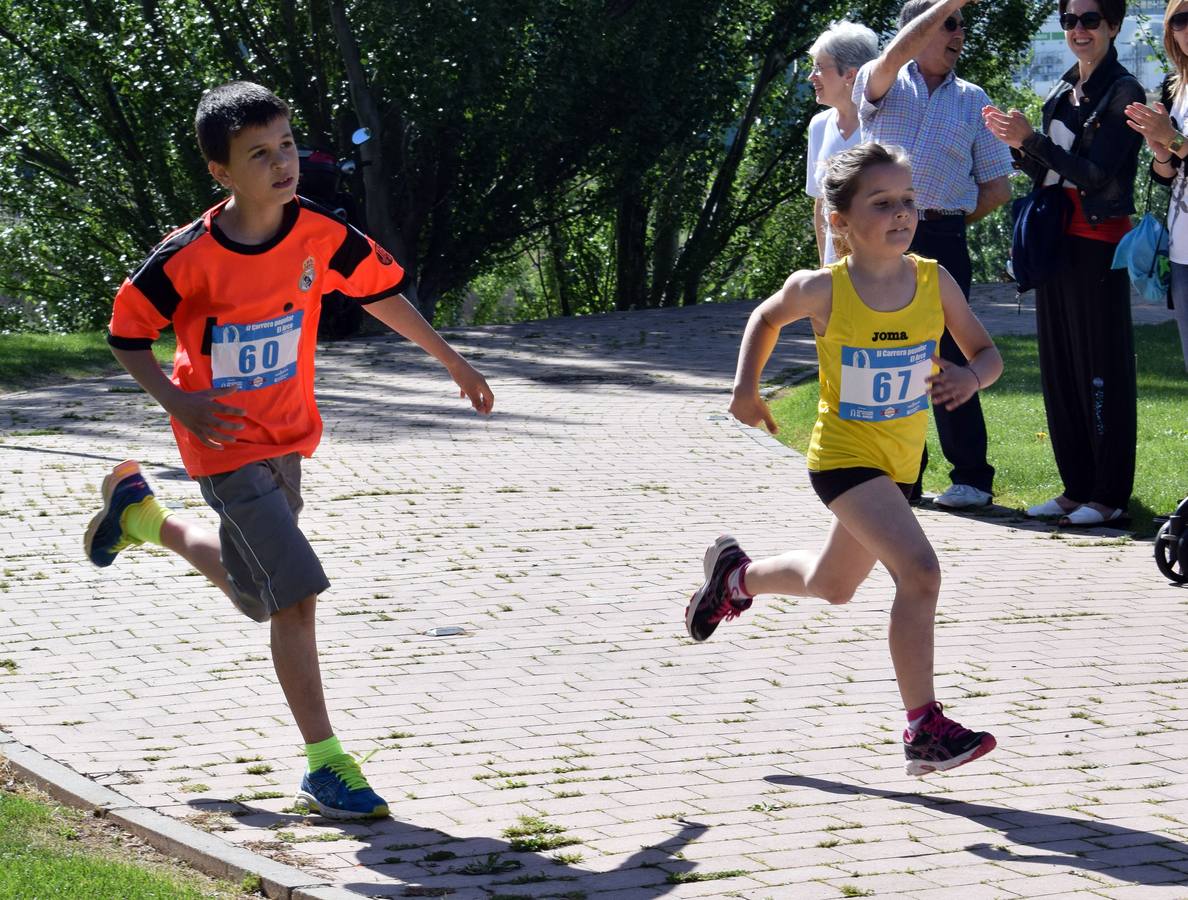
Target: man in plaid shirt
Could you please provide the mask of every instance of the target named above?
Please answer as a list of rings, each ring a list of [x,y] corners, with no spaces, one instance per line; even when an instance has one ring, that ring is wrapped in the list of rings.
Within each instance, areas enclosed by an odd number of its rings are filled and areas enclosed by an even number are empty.
[[[980,110],[991,102],[982,88],[956,77],[953,70],[966,38],[961,8],[972,0],[907,0],[900,13],[898,33],[878,58],[860,68],[852,94],[859,111],[862,139],[905,148],[912,164],[915,195],[920,221],[910,251],[939,261],[957,281],[968,299],[972,273],[965,228],[1011,199],[1008,176],[1014,171],[1010,152],[986,129]],[[991,501],[994,470],[987,460],[987,434],[978,395],[950,412],[938,406],[933,410],[942,449],[952,466],[950,487],[934,501],[942,507],[958,509],[985,505]],[[946,329],[938,352],[942,357],[959,363],[966,360]],[[918,480],[912,500],[918,500],[921,488]],[[926,448],[921,465],[921,480],[927,461]]]

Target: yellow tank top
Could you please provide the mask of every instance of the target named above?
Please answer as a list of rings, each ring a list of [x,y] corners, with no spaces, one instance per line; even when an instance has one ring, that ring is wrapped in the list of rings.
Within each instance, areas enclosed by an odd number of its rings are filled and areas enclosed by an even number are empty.
[[[832,307],[825,334],[815,338],[819,362],[820,395],[817,418],[807,456],[808,468],[816,472],[851,467],[872,467],[884,471],[896,482],[911,483],[917,479],[927,427],[928,396],[925,381],[934,368],[931,362],[944,328],[937,262],[910,255],[916,266],[916,290],[913,299],[903,308],[888,312],[871,309],[859,298],[849,277],[846,258],[828,266],[832,273]]]

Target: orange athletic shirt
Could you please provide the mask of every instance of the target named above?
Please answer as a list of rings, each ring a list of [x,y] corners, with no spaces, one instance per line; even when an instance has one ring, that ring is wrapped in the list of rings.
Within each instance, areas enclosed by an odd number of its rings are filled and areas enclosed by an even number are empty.
[[[226,386],[239,388],[223,402],[245,409],[244,427],[222,451],[205,447],[174,419],[172,426],[184,466],[192,477],[226,473],[252,462],[295,452],[311,457],[321,437],[322,423],[314,398],[314,354],[322,296],[334,294],[369,303],[400,293],[407,283],[403,269],[382,247],[322,208],[300,197],[285,206],[281,228],[271,240],[261,245],[243,245],[230,240],[216,225],[225,200],[193,223],[168,235],[134,274],[124,281],[116,296],[107,340],[114,347],[131,350],[148,349],[164,327],[172,323],[178,341],[171,381],[187,392]]]

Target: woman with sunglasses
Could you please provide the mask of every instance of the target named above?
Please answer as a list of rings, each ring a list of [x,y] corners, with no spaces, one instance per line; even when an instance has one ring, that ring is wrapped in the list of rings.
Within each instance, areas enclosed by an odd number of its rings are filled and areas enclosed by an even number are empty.
[[[1172,187],[1167,223],[1170,235],[1171,287],[1170,291],[1186,366],[1188,371],[1188,178],[1184,174],[1183,160],[1188,154],[1188,140],[1180,130],[1188,113],[1188,0],[1170,0],[1165,11],[1163,42],[1172,69],[1163,83],[1160,102],[1151,107],[1137,102],[1126,109],[1131,127],[1142,135],[1153,154],[1152,172],[1157,182]]]
[[[1145,100],[1144,88],[1119,62],[1114,42],[1126,13],[1126,0],[1059,0],[1060,23],[1076,63],[1054,87],[1043,105],[1042,130],[1035,131],[1021,112],[988,106],[983,113],[989,131],[1009,146],[1018,166],[1039,185],[1061,185],[1067,194],[1069,210],[1058,271],[1036,289],[1036,316],[1040,371],[1051,444],[1063,486],[1062,494],[1026,510],[1029,516],[1058,518],[1062,526],[1092,527],[1124,517],[1133,485],[1137,423],[1135,366],[1128,274],[1110,267],[1118,243],[1131,227],[1130,215],[1135,209],[1133,191],[1141,139],[1128,125],[1127,106]]]

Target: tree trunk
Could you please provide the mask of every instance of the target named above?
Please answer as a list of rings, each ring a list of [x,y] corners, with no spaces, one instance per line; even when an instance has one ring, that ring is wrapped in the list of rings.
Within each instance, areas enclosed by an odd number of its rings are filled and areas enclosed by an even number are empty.
[[[402,236],[396,227],[391,211],[388,174],[383,151],[383,124],[378,105],[371,91],[361,60],[358,44],[352,31],[342,0],[330,0],[331,19],[348,79],[352,103],[360,124],[370,130],[371,138],[359,147],[364,187],[367,225],[370,235],[392,253],[415,282],[416,276],[416,265]],[[416,290],[411,288],[405,295],[415,303]]]
[[[646,245],[648,209],[638,185],[634,185],[621,193],[616,223],[616,310],[639,309],[647,305],[647,262]]]
[[[652,277],[648,300],[648,305],[653,307],[661,305],[665,290],[673,275],[680,246],[680,208],[678,198],[680,192],[670,187],[662,191],[654,215],[653,230]]]
[[[560,305],[561,315],[568,317],[573,315],[570,282],[570,278],[565,258],[563,239],[555,222],[551,222],[548,227],[550,257]]]

